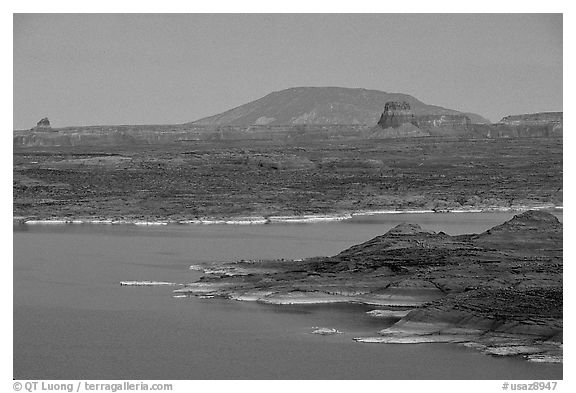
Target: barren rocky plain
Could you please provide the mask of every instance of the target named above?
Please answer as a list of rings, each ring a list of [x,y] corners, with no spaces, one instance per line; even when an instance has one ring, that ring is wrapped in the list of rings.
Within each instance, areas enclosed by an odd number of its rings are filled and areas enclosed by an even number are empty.
[[[524,209],[528,207],[562,206],[562,138],[522,138],[474,139],[426,137],[421,138],[355,139],[326,139],[292,138],[288,140],[261,139],[253,140],[180,140],[168,143],[132,143],[71,145],[36,145],[14,144],[13,165],[13,190],[14,216],[16,220],[62,219],[88,219],[168,221],[177,222],[201,218],[260,217],[315,214],[334,214],[380,210],[425,210]]]

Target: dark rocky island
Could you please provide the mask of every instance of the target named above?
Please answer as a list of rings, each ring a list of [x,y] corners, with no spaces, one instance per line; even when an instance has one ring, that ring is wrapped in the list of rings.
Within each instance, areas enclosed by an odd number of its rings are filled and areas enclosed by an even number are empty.
[[[239,300],[276,304],[359,303],[375,306],[372,316],[381,318],[383,329],[372,337],[357,337],[357,341],[369,343],[420,343],[439,342],[460,343],[494,355],[518,355],[535,362],[562,362],[563,307],[562,284],[562,224],[550,213],[527,211],[498,226],[479,234],[453,236],[424,230],[416,224],[401,224],[380,236],[345,250],[333,257],[318,257],[294,261],[240,261],[233,263],[217,263],[191,267],[202,271],[206,274],[198,281],[175,291],[180,295],[216,296]]]

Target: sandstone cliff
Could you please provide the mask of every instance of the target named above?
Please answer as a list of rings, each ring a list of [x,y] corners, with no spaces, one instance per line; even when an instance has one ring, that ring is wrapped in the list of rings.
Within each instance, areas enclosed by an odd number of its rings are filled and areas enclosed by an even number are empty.
[[[472,124],[469,128],[469,134],[473,136],[488,138],[506,138],[529,137],[562,137],[563,133],[563,112],[544,112],[540,113],[517,115],[512,115],[504,117],[500,122],[491,124]]]
[[[461,114],[441,114],[415,115],[407,102],[388,102],[385,107],[377,126],[370,129],[367,134],[369,138],[390,138],[424,136],[458,137],[465,138],[515,138],[538,137],[562,137],[563,129],[562,112],[541,113],[506,116],[499,123],[487,124],[473,123],[467,115]]]
[[[409,103],[405,101],[390,101],[385,104],[383,112],[376,126],[372,128],[368,131],[368,137],[376,139],[391,138],[416,137],[429,136],[430,134],[420,129],[413,111]]]
[[[468,133],[472,123],[469,117],[466,115],[460,114],[462,115],[423,115],[417,117],[418,127],[432,136],[464,136]]]
[[[390,138],[411,137],[432,136],[465,137],[469,132],[471,124],[471,120],[467,115],[461,114],[427,114],[416,116],[407,102],[387,102],[384,109],[377,126],[370,129],[368,136],[370,138]]]
[[[559,137],[563,136],[563,112],[544,112],[540,113],[508,116],[503,118],[500,123],[516,127],[519,136],[536,136]]]
[[[411,109],[409,104],[406,101],[398,102],[391,101],[386,103],[384,107],[384,111],[381,116],[379,122],[378,120],[378,125],[384,129],[389,128],[398,128],[404,124],[408,123],[418,127],[418,123],[416,120],[414,113]]]

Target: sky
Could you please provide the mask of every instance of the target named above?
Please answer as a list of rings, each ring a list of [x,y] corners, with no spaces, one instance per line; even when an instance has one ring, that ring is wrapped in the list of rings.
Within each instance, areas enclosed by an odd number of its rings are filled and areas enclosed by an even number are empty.
[[[409,94],[426,103],[478,114],[496,122],[506,115],[547,111],[562,111],[563,67],[562,14],[15,14],[13,20],[13,84],[14,130],[31,128],[46,115],[54,127],[93,125],[139,124],[178,124],[216,114],[259,98],[271,92],[298,86],[327,86],[356,87]]]

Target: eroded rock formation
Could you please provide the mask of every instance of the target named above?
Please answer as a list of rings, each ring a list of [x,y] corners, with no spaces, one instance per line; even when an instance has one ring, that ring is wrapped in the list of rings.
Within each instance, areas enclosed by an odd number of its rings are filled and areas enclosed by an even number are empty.
[[[421,130],[418,126],[416,117],[411,109],[410,104],[404,101],[390,101],[385,104],[384,111],[381,116],[377,126],[372,128],[369,132],[368,137],[377,139],[388,138],[416,137],[425,136],[429,136],[430,134]]]
[[[35,126],[33,129],[34,130],[51,130],[51,125],[49,119],[46,117],[37,122],[36,128]]]
[[[411,109],[407,102],[387,102],[377,126],[371,129],[370,138],[388,138],[409,137],[432,136],[465,136],[469,131],[471,121],[469,117],[463,114],[432,114],[416,116]]]
[[[382,128],[398,128],[406,123],[411,124],[418,127],[418,122],[417,124],[416,118],[408,103],[404,101],[400,102],[392,101],[385,104],[384,110],[378,123]]]
[[[358,337],[357,341],[379,343],[401,343],[446,342],[461,343],[494,355],[521,355],[532,361],[559,362],[562,358],[562,270],[562,224],[551,214],[539,211],[528,211],[481,234],[455,236],[424,230],[416,224],[402,224],[373,239],[345,250],[333,257],[318,257],[295,261],[247,261],[206,267],[204,278],[175,291],[180,295],[220,296],[240,300],[277,304],[362,303],[384,308],[401,307],[410,312],[393,316],[397,322],[387,326],[374,337]],[[226,274],[207,274],[225,269]]]

